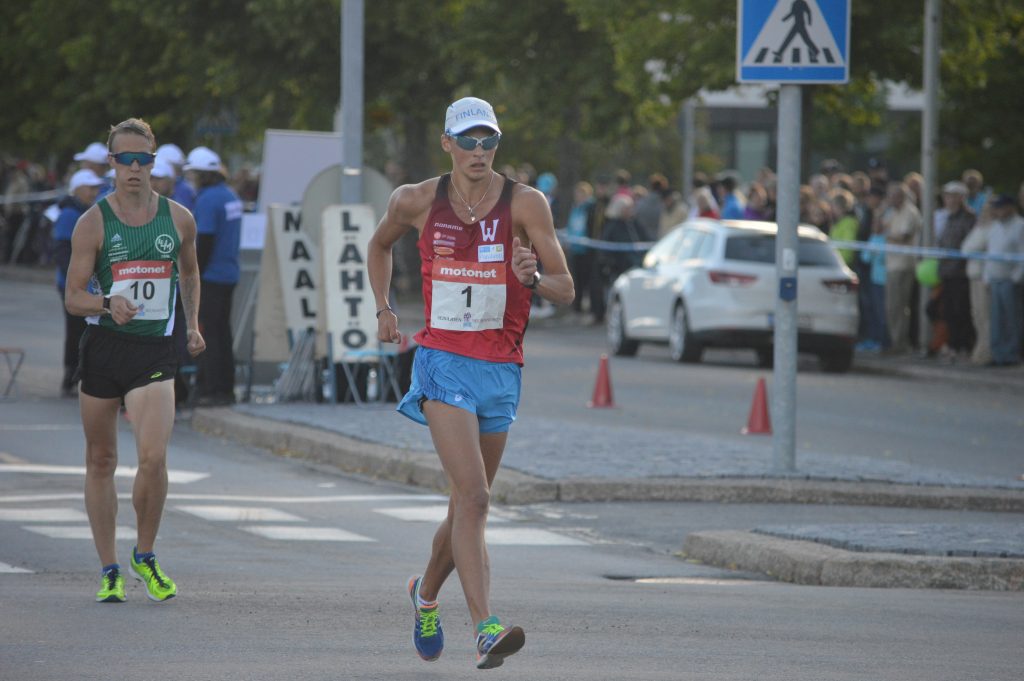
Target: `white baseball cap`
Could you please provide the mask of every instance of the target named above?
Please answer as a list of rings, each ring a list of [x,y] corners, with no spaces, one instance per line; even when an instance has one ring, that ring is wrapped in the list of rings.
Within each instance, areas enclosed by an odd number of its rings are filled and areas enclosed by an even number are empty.
[[[966,196],[968,193],[968,188],[963,182],[957,181],[949,181],[943,187],[942,192],[949,194],[960,194]]]
[[[162,159],[175,166],[180,166],[184,164],[186,159],[184,154],[180,147],[172,143],[168,143],[157,148],[156,153],[157,161]]]
[[[224,173],[220,157],[210,149],[204,146],[193,148],[189,153],[185,164],[183,170],[210,171]]]
[[[162,158],[158,155],[153,165],[151,172],[151,177],[162,178],[175,178],[176,174],[174,168],[166,158]]]
[[[95,172],[90,169],[82,169],[75,172],[70,179],[68,191],[73,194],[78,187],[87,186],[101,186],[105,182]]]
[[[447,109],[445,121],[445,133],[451,135],[457,134],[478,126],[486,127],[500,133],[494,110],[490,103],[476,97],[465,97],[452,103]]]
[[[107,163],[108,152],[107,148],[104,144],[97,142],[93,142],[88,145],[85,150],[74,155],[74,161],[85,161],[93,163],[102,164]]]

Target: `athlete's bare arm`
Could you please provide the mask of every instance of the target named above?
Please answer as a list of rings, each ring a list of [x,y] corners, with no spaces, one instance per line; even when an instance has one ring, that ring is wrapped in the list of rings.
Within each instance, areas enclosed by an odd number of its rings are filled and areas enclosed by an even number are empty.
[[[543,267],[543,276],[536,290],[538,295],[556,304],[570,304],[575,296],[574,283],[568,270],[563,250],[557,240],[549,204],[542,193],[530,187],[518,185],[512,199],[513,239],[512,268],[514,274],[524,285],[530,283],[537,268],[538,258]]]
[[[65,293],[65,307],[69,314],[80,316],[92,316],[106,314],[103,304],[103,293],[92,294],[88,290],[89,282],[93,275],[97,258],[102,248],[104,233],[102,215],[98,206],[94,205],[79,218],[72,236],[72,250],[68,272]],[[132,320],[138,309],[128,300],[121,296],[111,296],[110,313],[115,323],[122,325]]]
[[[169,200],[171,215],[180,240],[180,248],[178,256],[179,287],[184,311],[187,337],[187,348],[190,356],[195,357],[205,349],[205,342],[199,330],[198,315],[200,295],[200,276],[196,251],[196,223],[191,213],[178,203]]]
[[[410,230],[422,230],[429,212],[437,186],[438,178],[433,178],[418,184],[400,186],[391,194],[386,211],[369,243],[367,261],[369,282],[375,299],[376,310],[385,310],[378,315],[378,339],[384,342],[399,342],[401,338],[397,326],[397,315],[384,309],[389,306],[393,261],[392,249],[399,239]]]

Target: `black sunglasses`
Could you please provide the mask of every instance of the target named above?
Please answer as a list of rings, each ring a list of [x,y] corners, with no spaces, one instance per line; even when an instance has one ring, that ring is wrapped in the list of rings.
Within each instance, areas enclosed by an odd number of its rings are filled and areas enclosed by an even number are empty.
[[[121,152],[119,153],[111,153],[110,155],[117,164],[129,166],[134,162],[138,162],[139,166],[146,166],[152,164],[157,154],[148,152]]]
[[[501,133],[496,133],[490,136],[482,138],[477,138],[470,135],[450,135],[458,147],[467,151],[473,151],[479,146],[486,150],[491,150],[498,146],[501,137]]]

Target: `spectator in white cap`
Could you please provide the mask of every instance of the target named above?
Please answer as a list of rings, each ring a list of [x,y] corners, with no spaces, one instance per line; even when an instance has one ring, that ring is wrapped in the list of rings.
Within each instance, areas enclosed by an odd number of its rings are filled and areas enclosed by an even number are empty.
[[[175,180],[173,192],[169,195],[171,199],[179,203],[191,211],[195,206],[196,191],[194,187],[187,182],[184,176],[183,169],[186,159],[182,150],[176,145],[172,143],[160,145],[156,152],[158,162],[162,160],[167,162],[172,166]]]
[[[67,196],[59,202],[59,214],[54,222],[52,237],[53,258],[56,265],[56,285],[63,304],[68,269],[71,255],[71,239],[76,224],[83,213],[96,202],[100,188],[105,181],[90,169],[83,168],[75,172],[70,179]],[[80,316],[72,315],[65,310],[65,338],[63,358],[64,371],[61,386],[61,395],[65,397],[77,397],[77,371],[79,360],[79,342],[86,325],[85,319]]]
[[[151,174],[151,185],[154,190],[161,195],[167,197],[172,198],[175,187],[175,181],[176,175],[174,167],[167,160],[163,159],[158,155],[154,162]]]
[[[74,155],[74,160],[78,162],[81,169],[88,169],[101,178],[105,178],[109,169],[108,154],[108,150],[104,144],[97,142],[92,142],[83,151],[79,152]],[[112,190],[112,183],[103,179],[99,194],[100,198]]]
[[[226,172],[219,156],[209,148],[201,146],[189,151],[184,170],[193,174],[198,189],[193,213],[197,224],[197,253],[201,276],[201,293],[199,319],[207,345],[207,351],[198,359],[196,381],[198,406],[219,406],[234,403],[234,363],[232,333],[230,322],[233,292],[240,276],[239,254],[243,203],[226,182]]]
[[[533,293],[563,306],[574,300],[574,285],[556,236],[549,204],[543,193],[496,172],[492,165],[502,136],[491,104],[468,96],[448,106],[440,146],[451,158],[452,172],[395,189],[367,250],[368,276],[375,299],[379,341],[392,344],[401,340],[396,312],[389,306],[394,244],[410,233],[417,234],[422,264],[426,327],[415,336],[419,346],[414,361],[412,384],[397,408],[404,415],[430,429],[436,451],[452,487],[447,516],[436,530],[424,573],[409,580],[406,588],[414,609],[414,647],[425,661],[439,658],[444,644],[437,599],[445,580],[456,570],[473,623],[477,669],[494,668],[523,647],[526,637],[521,627],[502,624],[491,609],[489,599],[490,571],[484,534],[491,484],[499,467],[511,423],[515,420],[521,388],[522,345]]]

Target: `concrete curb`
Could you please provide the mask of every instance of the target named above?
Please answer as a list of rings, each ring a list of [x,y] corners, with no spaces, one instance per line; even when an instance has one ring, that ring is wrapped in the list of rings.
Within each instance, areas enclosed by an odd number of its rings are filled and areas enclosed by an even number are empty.
[[[235,412],[229,408],[196,410],[192,418],[192,427],[200,432],[225,437],[242,443],[269,449],[280,455],[331,464],[343,471],[439,491],[448,491],[448,480],[435,453],[400,449],[355,439],[340,434],[292,424],[262,419]],[[528,504],[558,499],[558,490],[556,483],[511,470],[503,470],[492,488],[492,495],[495,501],[506,504]]]
[[[1010,591],[1024,591],[1024,560],[1001,558],[973,558],[911,555],[891,553],[865,553],[843,550],[813,542],[778,538],[742,531],[708,531],[688,534],[682,550],[687,558],[721,567],[759,572],[787,582],[809,585],[885,588],[929,588]]]
[[[572,502],[597,501],[709,501],[731,503],[780,503],[850,505],[1007,512],[1024,512],[1024,490],[934,486],[873,482],[859,482],[786,478],[656,478],[547,480],[504,467],[491,490],[495,500],[505,504],[524,504],[555,501]],[[431,452],[401,449],[357,439],[307,426],[262,419],[226,408],[196,410],[191,418],[193,429],[271,450],[281,455],[333,464],[343,471],[446,492],[448,481],[435,454]]]

